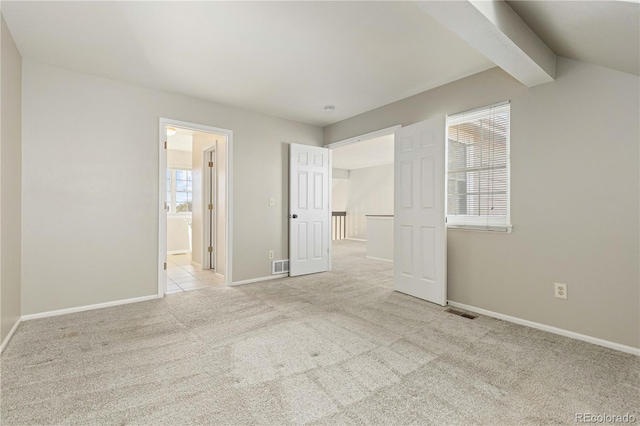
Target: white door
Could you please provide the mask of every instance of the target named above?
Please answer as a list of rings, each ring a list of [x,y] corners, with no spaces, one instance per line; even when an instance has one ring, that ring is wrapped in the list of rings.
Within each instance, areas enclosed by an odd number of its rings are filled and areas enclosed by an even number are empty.
[[[445,116],[441,116],[399,129],[395,132],[394,229],[394,290],[445,306],[447,301],[446,290],[446,236],[445,213]]]
[[[290,266],[290,276],[295,276],[327,271],[329,266],[330,215],[329,204],[329,149],[297,144],[290,144],[290,188],[289,219],[290,241],[289,248]]]

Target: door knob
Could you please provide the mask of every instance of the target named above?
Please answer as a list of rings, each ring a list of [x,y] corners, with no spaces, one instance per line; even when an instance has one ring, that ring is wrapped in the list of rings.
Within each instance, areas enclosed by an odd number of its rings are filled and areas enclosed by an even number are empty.
[[[292,217],[292,218],[296,219],[294,218],[298,218],[298,215],[297,214],[293,214]]]

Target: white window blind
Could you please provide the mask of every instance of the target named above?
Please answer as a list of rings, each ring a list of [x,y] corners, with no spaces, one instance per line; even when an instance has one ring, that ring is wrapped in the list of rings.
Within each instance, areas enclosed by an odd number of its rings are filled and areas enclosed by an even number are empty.
[[[447,226],[494,231],[510,231],[509,184],[510,103],[503,103],[497,105],[449,116],[447,122]]]

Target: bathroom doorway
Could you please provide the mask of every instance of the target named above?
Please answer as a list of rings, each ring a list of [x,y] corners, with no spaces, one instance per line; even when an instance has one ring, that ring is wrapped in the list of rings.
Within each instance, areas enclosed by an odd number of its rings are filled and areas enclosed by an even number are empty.
[[[160,168],[162,172],[159,240],[160,244],[159,255],[161,267],[159,274],[158,295],[177,293],[230,283],[230,226],[229,219],[230,201],[229,182],[230,131],[169,120],[161,120],[161,143]]]

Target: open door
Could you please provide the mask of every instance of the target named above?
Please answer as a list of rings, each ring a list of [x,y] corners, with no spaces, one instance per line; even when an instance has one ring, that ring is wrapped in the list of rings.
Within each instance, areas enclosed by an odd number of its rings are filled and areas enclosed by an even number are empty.
[[[216,251],[216,223],[215,212],[217,208],[216,204],[216,176],[217,172],[215,168],[216,161],[215,154],[215,150],[205,152],[205,157],[208,167],[205,176],[207,180],[207,185],[205,185],[207,210],[206,208],[205,221],[206,245],[208,249],[204,256],[208,257],[204,264],[210,269],[216,269],[215,259],[217,254]]]
[[[328,271],[329,265],[330,219],[331,213],[329,209],[329,150],[325,148],[296,144],[291,143],[290,147],[289,230],[290,237],[289,252],[290,261],[289,266],[290,276],[295,276]]]
[[[447,302],[446,287],[446,235],[445,212],[445,116],[441,116],[399,129],[395,132],[394,227],[394,290],[401,292],[444,306]]]

